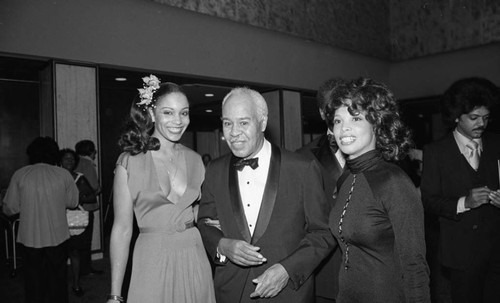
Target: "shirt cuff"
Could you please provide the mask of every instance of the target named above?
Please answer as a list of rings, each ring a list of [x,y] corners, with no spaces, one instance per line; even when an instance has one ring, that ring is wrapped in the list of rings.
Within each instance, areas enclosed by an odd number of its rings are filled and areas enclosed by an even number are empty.
[[[463,213],[470,210],[470,208],[466,208],[465,205],[465,198],[467,197],[460,197],[457,204],[457,214]]]
[[[218,258],[219,262],[224,263],[226,263],[227,259],[225,255],[220,254],[218,247],[217,246],[216,257]]]

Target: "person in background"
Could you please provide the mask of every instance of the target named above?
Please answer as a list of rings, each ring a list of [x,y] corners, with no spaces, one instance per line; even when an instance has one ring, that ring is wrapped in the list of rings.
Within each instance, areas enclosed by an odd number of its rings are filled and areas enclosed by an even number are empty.
[[[82,140],[77,142],[75,146],[75,150],[80,159],[79,160],[77,165],[76,170],[84,175],[87,179],[90,184],[98,194],[100,191],[100,186],[97,172],[97,168],[95,162],[97,151],[94,142],[90,140]]]
[[[447,89],[442,98],[442,114],[445,121],[453,130],[440,140],[424,147],[422,181],[421,185],[422,199],[427,215],[439,217],[441,264],[450,271],[451,283],[451,295],[453,303],[468,302],[498,302],[500,298],[500,194],[499,186],[500,135],[485,131],[494,108],[500,103],[499,89],[488,79],[472,77],[458,80]]]
[[[186,96],[181,87],[173,83],[161,83],[156,76],[143,77],[144,86],[133,102],[130,112],[130,120],[119,142],[122,152],[117,161],[113,189],[114,219],[110,241],[111,277],[111,293],[108,297],[108,303],[123,302],[122,286],[127,263],[135,213],[140,233],[134,247],[131,278],[127,302],[132,303],[152,303],[165,302],[180,303],[215,302],[211,268],[198,229],[194,228],[195,220],[192,204],[199,199],[205,171],[201,156],[178,142],[189,125],[189,104]]]
[[[59,159],[61,167],[69,171],[73,178],[79,192],[79,205],[84,205],[90,203],[95,203],[96,197],[95,190],[90,185],[85,176],[81,173],[74,171],[78,163],[78,156],[74,150],[65,148],[59,152]],[[83,232],[79,235],[71,236],[68,242],[68,249],[72,273],[72,282],[73,280],[72,292],[78,297],[84,296],[84,291],[80,283],[80,267],[81,251],[89,251],[88,239],[89,235],[86,234],[93,229],[91,227],[87,226]]]
[[[342,262],[339,274],[339,292],[336,302],[368,302],[372,303],[385,302],[430,302],[429,285],[429,272],[425,257],[424,223],[423,208],[416,189],[409,177],[395,164],[389,162],[398,160],[405,156],[410,147],[410,133],[401,121],[396,101],[392,93],[384,84],[365,78],[350,81],[347,95],[333,99],[326,109],[327,119],[333,126],[333,133],[340,150],[347,156],[346,166],[338,182],[337,200],[330,214],[330,228],[342,250]]]
[[[94,222],[95,216],[94,212],[99,209],[99,195],[101,191],[95,162],[97,151],[94,143],[90,140],[82,140],[76,143],[75,148],[76,153],[79,157],[77,166],[74,171],[83,174],[95,192],[96,199],[94,199],[95,203],[89,203],[83,204],[83,208],[89,212],[89,224],[84,233],[85,249],[80,251],[81,258],[80,259],[81,263],[80,272],[81,275],[95,274],[99,275],[103,274],[104,271],[93,268],[92,263],[91,252],[93,233]]]
[[[23,261],[26,302],[52,302],[68,302],[67,281],[67,240],[70,236],[66,215],[66,208],[75,208],[78,204],[78,190],[69,172],[63,168],[57,167],[59,148],[57,143],[51,137],[38,137],[31,142],[27,148],[27,152],[30,164],[16,171],[12,177],[4,199],[3,212],[8,215],[20,214],[20,221],[17,240],[23,247]]]
[[[325,121],[327,129],[326,132],[296,152],[307,155],[318,160],[321,166],[323,180],[322,184],[329,202],[330,208],[334,206],[334,201],[337,181],[342,173],[345,162],[344,156],[338,146],[333,135],[333,124],[328,124],[326,118],[325,109],[327,105],[332,99],[336,99],[344,95],[347,88],[347,81],[339,78],[332,78],[323,83],[318,90],[317,97],[317,103],[320,115],[323,121]],[[321,263],[317,270],[315,287],[316,303],[329,302],[334,302],[338,292],[338,272],[340,268],[341,258],[341,254],[340,249],[334,249],[332,253]]]
[[[308,303],[314,301],[314,270],[330,252],[334,241],[327,224],[327,211],[329,207],[321,185],[320,167],[316,160],[277,147],[265,139],[264,134],[268,119],[267,103],[260,93],[247,88],[234,88],[222,101],[222,126],[225,139],[232,153],[211,161],[208,165],[200,203],[198,225],[207,251],[216,264],[214,281],[218,303],[255,302],[297,302]]]
[[[202,155],[202,160],[204,164],[205,168],[207,166],[212,159],[211,155],[207,153],[206,153]]]

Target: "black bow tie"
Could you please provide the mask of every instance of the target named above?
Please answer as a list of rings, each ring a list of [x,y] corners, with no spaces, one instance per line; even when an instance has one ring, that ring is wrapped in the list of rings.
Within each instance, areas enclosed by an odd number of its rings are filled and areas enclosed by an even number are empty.
[[[336,151],[337,153],[338,147],[337,143],[333,134],[328,134],[328,139],[330,147],[330,148],[335,155]]]
[[[258,158],[252,158],[250,159],[241,159],[234,163],[235,168],[239,171],[242,171],[245,166],[247,165],[251,167],[252,169],[256,169],[258,166]]]

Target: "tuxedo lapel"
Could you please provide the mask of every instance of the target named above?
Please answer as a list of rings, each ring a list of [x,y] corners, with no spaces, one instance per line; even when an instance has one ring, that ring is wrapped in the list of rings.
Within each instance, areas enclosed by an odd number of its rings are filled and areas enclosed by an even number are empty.
[[[280,150],[276,146],[272,145],[272,151],[269,170],[265,188],[259,213],[251,243],[254,244],[259,240],[266,230],[270,220],[276,200],[280,175],[281,159],[281,154]]]
[[[336,182],[337,181],[342,174],[343,170],[337,158],[332,152],[328,138],[329,137],[325,134],[321,136],[321,137],[317,145],[314,149],[311,149],[311,151],[316,158],[323,167],[330,178],[330,180],[334,180],[335,182],[334,184],[329,184],[325,185],[326,190],[328,195],[336,196],[337,189]]]
[[[479,166],[478,171],[483,168],[483,166],[487,165],[491,165],[491,163],[498,165],[498,160],[500,160],[500,154],[496,154],[495,151],[495,144],[498,144],[498,142],[492,142],[490,137],[486,134],[484,134],[482,140],[483,149],[482,151]]]
[[[343,170],[340,164],[330,148],[329,142],[326,135],[323,135],[324,139],[320,140],[318,150],[316,156],[318,160],[325,168],[329,173],[332,180],[338,180]]]
[[[229,181],[230,203],[232,208],[235,221],[241,234],[246,242],[250,243],[251,237],[246,218],[242,205],[239,189],[237,171],[234,165],[237,159],[233,155],[230,159],[229,172]]]

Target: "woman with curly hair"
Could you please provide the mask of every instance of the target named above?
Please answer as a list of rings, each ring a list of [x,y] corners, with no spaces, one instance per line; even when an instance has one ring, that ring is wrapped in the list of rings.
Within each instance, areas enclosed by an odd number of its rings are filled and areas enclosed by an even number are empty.
[[[200,197],[201,185],[204,179],[204,166],[200,156],[195,152],[178,142],[189,124],[189,104],[186,96],[179,85],[171,83],[160,83],[159,79],[152,75],[143,78],[144,84],[132,106],[126,130],[120,139],[119,144],[123,151],[117,160],[113,190],[114,219],[110,243],[111,270],[112,276],[111,293],[108,297],[108,303],[124,301],[121,292],[128,256],[133,226],[133,218],[135,214],[140,232],[134,248],[131,279],[127,302],[153,303],[164,302],[180,303],[215,302],[214,291],[210,265],[197,228],[195,228],[193,205]]]
[[[385,85],[366,78],[351,81],[347,91],[339,98],[332,99],[327,108],[327,120],[333,124],[333,132],[339,148],[347,157],[346,167],[337,184],[339,189],[335,205],[330,214],[329,222],[331,231],[337,239],[343,254],[343,258],[339,275],[339,292],[336,303],[348,302],[430,302],[429,291],[429,272],[425,257],[424,225],[423,208],[416,189],[410,179],[398,166],[391,162],[404,158],[410,147],[410,133],[400,119],[396,102],[392,93]]]

